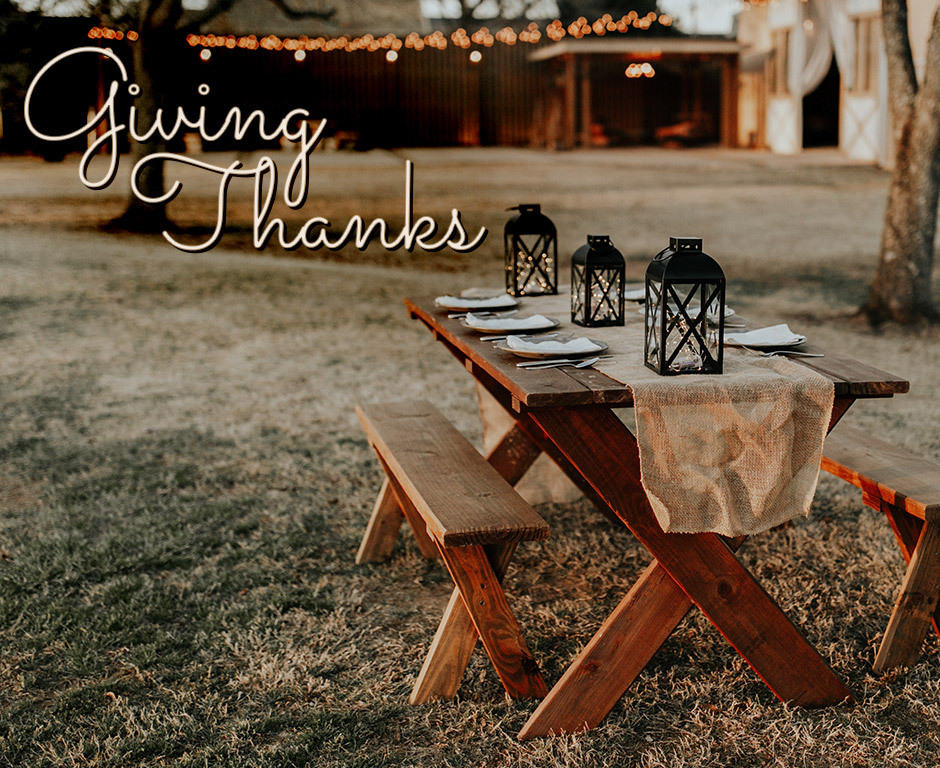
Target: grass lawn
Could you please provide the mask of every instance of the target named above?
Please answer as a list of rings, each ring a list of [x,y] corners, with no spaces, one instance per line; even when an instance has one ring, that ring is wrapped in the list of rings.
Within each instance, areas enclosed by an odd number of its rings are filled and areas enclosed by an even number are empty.
[[[854,692],[859,704],[807,711],[783,706],[699,613],[692,612],[601,726],[587,734],[520,743],[515,737],[534,705],[507,701],[485,655],[478,648],[456,701],[411,708],[407,697],[452,587],[449,577],[403,536],[390,564],[356,567],[352,560],[382,475],[352,412],[357,401],[417,397],[432,398],[466,435],[481,441],[471,378],[402,309],[401,296],[443,292],[498,279],[501,211],[542,186],[572,251],[588,217],[603,223],[629,256],[633,279],[668,234],[701,234],[729,275],[729,302],[756,320],[786,322],[813,340],[911,379],[912,392],[892,400],[858,403],[846,419],[892,441],[940,458],[937,330],[872,332],[847,320],[873,269],[886,177],[881,171],[740,154],[626,152],[557,154],[417,152],[417,198],[435,216],[460,206],[466,223],[490,226],[488,244],[474,258],[350,256],[330,261],[267,256],[225,247],[197,257],[176,252],[157,237],[122,237],[94,232],[92,197],[80,196],[73,217],[42,184],[0,198],[0,766],[531,766],[934,766],[940,763],[940,661],[932,634],[916,667],[876,677],[870,667],[904,567],[889,527],[846,484],[823,477],[811,517],[749,540],[739,555]],[[647,564],[649,556],[629,535],[582,502],[538,507],[553,528],[550,540],[521,546],[505,583],[522,628],[551,685]],[[373,167],[357,156],[322,159],[323,190],[352,188],[312,202],[348,214],[378,215],[398,204],[400,163],[387,153]],[[73,165],[59,169],[2,159],[0,178],[39,178],[60,172],[63,185],[78,186]],[[355,210],[371,178],[377,201]],[[56,213],[43,227],[37,205]]]

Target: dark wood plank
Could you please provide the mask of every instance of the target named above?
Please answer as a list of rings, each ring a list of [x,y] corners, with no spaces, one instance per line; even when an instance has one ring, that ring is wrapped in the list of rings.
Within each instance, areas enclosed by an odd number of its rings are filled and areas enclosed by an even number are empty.
[[[381,561],[389,558],[394,547],[403,518],[403,513],[386,476],[377,498],[355,559],[356,564]]]
[[[481,342],[476,334],[460,325],[458,321],[447,318],[447,312],[435,307],[432,298],[404,299],[411,317],[421,320],[442,341],[458,350],[463,357],[482,367],[523,406],[529,408],[605,404],[623,407],[632,405],[632,391],[628,385],[617,382],[596,371],[576,371],[572,369],[553,369],[542,371],[525,371],[515,367],[516,357],[496,349],[488,342]],[[885,397],[907,392],[910,384],[906,380],[863,363],[826,350],[824,358],[793,358],[797,362],[818,372],[833,381],[836,396],[865,397]],[[823,351],[814,346],[807,346],[811,351]]]
[[[823,706],[852,698],[850,693],[809,643],[735,557],[726,544],[715,534],[667,534],[661,530],[640,483],[638,450],[635,439],[610,410],[596,409],[544,409],[532,413],[534,418],[662,566],[781,700],[801,706]]]
[[[520,628],[507,602],[498,579],[482,546],[465,546],[453,548],[441,547],[441,553],[484,647],[508,695],[514,699],[541,698],[546,695],[547,689],[534,659],[526,644]]]
[[[428,532],[446,547],[542,539],[547,538],[549,529],[545,522],[453,426],[428,402],[407,402],[356,407],[356,411],[370,441],[407,498],[414,504],[427,524]],[[407,515],[405,500],[398,498]]]
[[[448,319],[446,312],[435,307],[431,299],[413,301],[406,298],[405,303],[412,317],[420,320],[431,329],[439,340],[459,350],[461,356],[482,367],[507,391],[521,403],[528,407],[538,407],[561,404],[570,405],[584,405],[596,402],[594,392],[566,373],[566,369],[528,370],[516,368],[517,358],[510,353],[498,350],[488,342],[481,342],[477,334],[463,327],[455,320]],[[619,402],[625,405],[632,404],[632,389],[606,377],[609,388],[604,396],[609,400],[620,398]]]
[[[921,519],[940,520],[940,464],[932,460],[923,458],[847,425],[842,425],[831,432],[826,440],[821,467],[861,489],[870,496],[878,498]]]
[[[940,522],[926,521],[922,528],[920,536],[907,570],[900,592],[874,663],[874,671],[880,672],[897,667],[910,666],[916,661],[931,622],[937,609],[940,595]]]
[[[805,350],[810,351],[824,352],[825,358],[792,358],[805,366],[830,377],[836,382],[836,394],[858,397],[885,397],[908,392],[910,386],[908,381],[864,363],[828,350],[824,350],[812,345],[806,345]]]
[[[452,594],[410,697],[410,704],[424,703],[437,698],[448,700],[455,696],[478,639],[477,631],[460,595],[459,589],[455,588]],[[486,553],[495,576],[501,583],[516,547],[515,543],[507,545],[493,545]]]

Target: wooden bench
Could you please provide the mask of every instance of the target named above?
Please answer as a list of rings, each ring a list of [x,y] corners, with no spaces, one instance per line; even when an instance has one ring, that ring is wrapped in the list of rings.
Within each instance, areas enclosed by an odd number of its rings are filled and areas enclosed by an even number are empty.
[[[940,626],[937,608],[940,589],[940,465],[847,426],[837,426],[826,439],[821,468],[861,488],[864,503],[884,513],[890,523],[908,565],[904,579],[874,664],[875,671],[911,665],[917,660],[930,623],[940,635]]]
[[[514,698],[543,698],[548,691],[500,585],[517,543],[548,538],[549,526],[515,491],[508,481],[429,403],[419,401],[357,406],[356,413],[387,475],[356,557],[360,564],[389,556],[403,518],[407,520],[425,557],[440,555],[456,585],[409,700],[414,704],[454,696],[479,637],[507,693]]]

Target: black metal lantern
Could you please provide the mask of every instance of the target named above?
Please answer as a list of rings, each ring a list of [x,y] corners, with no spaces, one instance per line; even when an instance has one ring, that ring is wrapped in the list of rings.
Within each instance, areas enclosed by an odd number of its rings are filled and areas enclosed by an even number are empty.
[[[505,252],[506,292],[513,296],[557,294],[557,235],[556,228],[552,221],[542,213],[538,204],[521,204],[508,210],[519,210],[518,214],[506,223],[504,232]]]
[[[624,304],[625,260],[621,253],[616,249],[607,235],[588,235],[586,244],[577,249],[572,257],[571,286],[571,318],[574,323],[584,326],[624,326]]]
[[[647,269],[645,287],[645,359],[646,365],[662,375],[689,373],[722,373],[726,281],[722,269],[714,259],[703,252],[701,238],[687,237],[670,237],[669,246],[656,255]]]

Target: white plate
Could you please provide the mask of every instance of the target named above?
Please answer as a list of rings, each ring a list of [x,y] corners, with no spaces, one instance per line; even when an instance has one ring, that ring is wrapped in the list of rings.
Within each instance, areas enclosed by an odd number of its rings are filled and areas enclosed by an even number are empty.
[[[769,342],[763,341],[742,342],[728,338],[730,336],[726,334],[725,339],[725,343],[729,346],[742,346],[757,349],[767,349],[786,348],[800,346],[806,342],[806,337],[801,335],[797,335],[792,339],[788,341],[773,341]],[[731,334],[732,337],[742,335],[740,334]]]
[[[574,358],[594,356],[606,351],[609,347],[605,342],[589,339],[597,348],[583,351],[558,350],[552,351],[522,350],[510,348],[505,341],[499,341],[494,343],[494,347],[503,351],[509,352],[519,357],[534,359]]]
[[[646,293],[645,290],[645,286],[640,288],[628,288],[623,291],[624,298],[626,301],[637,302],[644,302]]]
[[[518,306],[519,302],[516,298],[507,294],[483,298],[463,298],[451,296],[442,296],[435,299],[435,306],[451,311],[470,311],[474,310],[495,311],[514,308]]]
[[[460,323],[465,327],[480,333],[515,333],[524,334],[537,333],[555,328],[560,325],[560,321],[550,318],[546,318],[544,323],[534,325],[520,326],[518,322],[528,319],[515,316],[511,318],[491,318],[485,327],[476,326],[468,323],[466,318],[461,318]]]
[[[690,305],[687,309],[688,314],[697,314],[700,308],[699,305]],[[724,314],[725,318],[731,317],[735,314],[735,310],[729,306],[725,306],[725,312]],[[638,310],[638,314],[645,314],[645,307]],[[709,315],[717,315],[717,312],[709,312]]]

